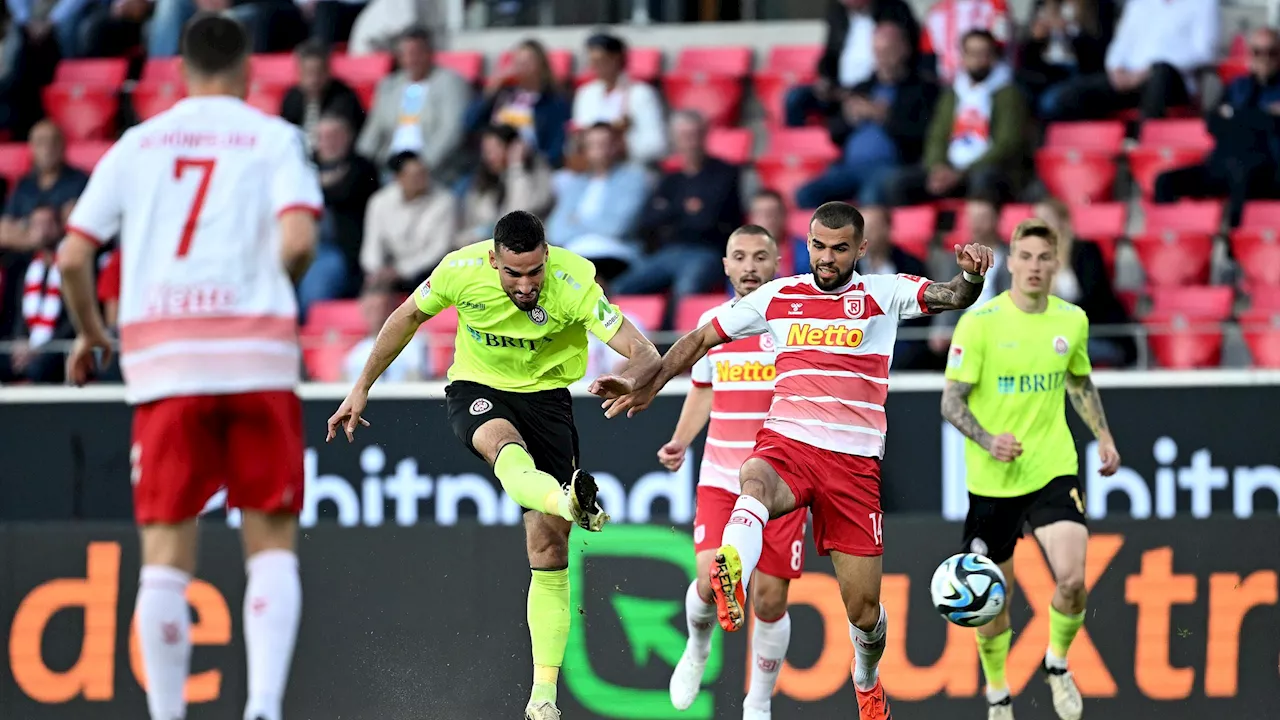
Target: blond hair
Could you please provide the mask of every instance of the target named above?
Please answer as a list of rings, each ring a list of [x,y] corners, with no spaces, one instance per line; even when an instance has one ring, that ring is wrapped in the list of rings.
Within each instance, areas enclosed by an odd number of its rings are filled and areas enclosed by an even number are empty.
[[[1057,232],[1044,220],[1037,218],[1030,218],[1020,222],[1014,230],[1010,240],[1011,246],[1018,241],[1027,237],[1039,237],[1045,240],[1053,249],[1057,250],[1059,237]]]

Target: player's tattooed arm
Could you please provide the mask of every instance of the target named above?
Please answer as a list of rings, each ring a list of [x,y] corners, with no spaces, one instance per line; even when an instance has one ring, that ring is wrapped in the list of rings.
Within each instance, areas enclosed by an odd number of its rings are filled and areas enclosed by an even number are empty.
[[[1095,437],[1100,439],[1110,434],[1109,426],[1105,414],[1099,390],[1093,382],[1090,375],[1079,376],[1068,373],[1066,377],[1066,385],[1067,393],[1076,412],[1091,430]]]
[[[985,449],[990,449],[993,436],[981,426],[968,405],[968,399],[973,389],[973,384],[948,380],[945,385],[941,403],[941,413],[945,419],[964,435]]]
[[[972,282],[966,279],[963,272],[947,282],[931,282],[925,289],[922,300],[925,307],[929,312],[934,313],[950,310],[960,310],[970,307],[977,299],[982,292],[983,282]]]

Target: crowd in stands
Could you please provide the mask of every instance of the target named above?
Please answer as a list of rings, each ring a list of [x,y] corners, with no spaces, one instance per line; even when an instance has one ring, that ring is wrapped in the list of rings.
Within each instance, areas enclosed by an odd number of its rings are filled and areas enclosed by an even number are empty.
[[[662,55],[603,32],[586,41],[583,73],[573,73],[573,55],[527,39],[488,64],[475,54],[438,52],[429,32],[380,18],[359,42],[352,29],[389,0],[224,0],[10,0],[0,91],[0,174],[10,179],[0,230],[0,338],[18,349],[0,356],[0,382],[60,382],[60,357],[41,346],[71,336],[50,254],[97,153],[123,128],[181,101],[181,80],[169,69],[182,23],[197,11],[226,11],[250,28],[256,53],[249,102],[302,128],[313,152],[326,199],[317,258],[297,289],[310,340],[347,332],[338,357],[307,359],[313,376],[335,380],[354,371],[386,314],[452,249],[489,237],[496,219],[517,208],[543,216],[550,241],[592,259],[611,296],[663,298],[641,321],[647,330],[681,329],[682,303],[726,291],[721,259],[727,233],[745,221],[759,224],[778,237],[786,273],[807,272],[805,210],[831,200],[853,200],[866,215],[868,250],[859,271],[948,276],[955,271],[947,252],[956,241],[981,241],[996,250],[996,266],[983,298],[1008,288],[1003,263],[1009,224],[1033,214],[1052,222],[1065,236],[1056,293],[1084,307],[1095,330],[1094,360],[1101,366],[1131,366],[1139,354],[1134,336],[1104,330],[1130,323],[1161,286],[1208,285],[1214,238],[1243,226],[1251,201],[1280,198],[1280,45],[1268,28],[1242,35],[1220,68],[1218,0],[1038,0],[1025,26],[1016,25],[1004,0],[939,0],[919,18],[903,0],[831,0],[825,46],[774,49],[756,74],[746,48],[687,48],[662,71]],[[1124,155],[1146,218],[1146,235],[1131,243],[1153,292],[1136,296],[1115,289],[1116,240],[1130,235],[1116,159]],[[956,316],[915,320],[894,354],[896,370],[940,369]],[[103,90],[70,70],[100,57],[121,57],[138,84],[125,94],[117,81],[97,113],[83,99]],[[392,375],[406,379],[437,376],[449,362],[435,335],[412,347]],[[1158,208],[1192,199],[1226,200],[1204,228],[1158,225]],[[739,123],[749,75],[763,112],[764,151],[752,162],[753,133]],[[109,251],[103,255],[102,300],[111,304],[119,261]],[[357,315],[339,323],[317,309],[358,297]],[[1167,257],[1169,245],[1196,256],[1175,270]],[[616,359],[602,346],[593,349],[593,371]],[[1199,238],[1182,247],[1183,231],[1204,234],[1210,245],[1201,259]],[[1173,365],[1217,362],[1175,350]],[[1205,89],[1219,72],[1225,84],[1220,100]],[[66,134],[79,143],[80,161],[69,161]]]

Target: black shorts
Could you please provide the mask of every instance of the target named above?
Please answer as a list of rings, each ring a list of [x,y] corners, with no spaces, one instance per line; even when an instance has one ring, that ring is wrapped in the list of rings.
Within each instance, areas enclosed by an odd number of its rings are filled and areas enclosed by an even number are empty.
[[[521,393],[498,390],[471,381],[454,381],[445,388],[447,414],[454,433],[472,452],[483,459],[472,444],[473,434],[483,423],[500,418],[509,421],[521,436],[538,469],[553,476],[564,486],[568,484],[579,462],[579,440],[573,420],[571,395],[567,388]]]
[[[1011,558],[1018,540],[1022,537],[1024,525],[1034,530],[1058,521],[1071,521],[1086,525],[1085,496],[1077,476],[1059,476],[1039,490],[1027,495],[1012,497],[988,497],[969,494],[969,508],[964,527],[964,552],[974,552],[985,556],[998,564]]]

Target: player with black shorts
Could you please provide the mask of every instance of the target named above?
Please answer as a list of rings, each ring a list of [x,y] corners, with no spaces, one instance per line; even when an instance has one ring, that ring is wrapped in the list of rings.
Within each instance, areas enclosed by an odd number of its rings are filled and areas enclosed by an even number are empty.
[[[454,305],[460,314],[454,362],[449,370],[445,404],[453,433],[478,456],[490,464],[508,495],[525,509],[528,557],[533,574],[527,600],[535,680],[525,715],[529,720],[557,720],[556,686],[571,624],[567,537],[573,524],[590,531],[600,531],[609,517],[598,504],[595,480],[578,467],[579,446],[568,385],[582,379],[586,371],[589,331],[629,360],[622,374],[597,378],[590,390],[602,394],[622,394],[649,381],[661,362],[655,347],[603,294],[591,262],[565,249],[547,245],[542,223],[529,212],[515,211],[498,220],[493,239],[473,244],[446,255],[431,275],[387,321],[354,388],[328,423],[328,440],[342,428],[350,441],[358,425],[369,425],[363,418],[370,388],[426,320]]]
[[[1043,664],[1056,712],[1062,720],[1080,720],[1083,700],[1067,667],[1066,653],[1084,621],[1086,598],[1084,578],[1088,537],[1085,494],[1079,480],[1077,449],[1065,419],[1064,394],[1097,438],[1103,476],[1116,472],[1121,461],[1107,424],[1099,392],[1091,380],[1088,318],[1079,307],[1049,294],[1059,266],[1057,233],[1044,222],[1034,218],[1019,224],[1011,239],[1008,263],[1012,288],[960,318],[948,356],[941,414],[966,437],[966,476],[970,505],[964,528],[965,551],[982,554],[1000,565],[1012,593],[1014,550],[1025,526],[1029,525],[1046,556],[1056,580],[1056,591],[1050,607],[1050,641]],[[1007,605],[990,624],[977,628],[980,658],[987,681],[989,720],[1013,720],[1012,701],[1004,670],[1012,634]]]

